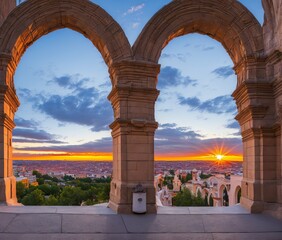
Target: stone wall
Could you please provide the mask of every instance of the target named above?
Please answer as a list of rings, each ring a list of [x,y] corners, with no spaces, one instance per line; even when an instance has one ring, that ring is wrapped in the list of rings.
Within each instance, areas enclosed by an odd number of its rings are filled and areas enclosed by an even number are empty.
[[[263,27],[264,36],[265,48],[266,53],[269,54],[274,51],[278,49],[281,53],[282,51],[282,1],[272,0],[262,0],[263,6],[265,13],[265,15]]]
[[[1,0],[0,3],[0,27],[8,15],[16,6],[16,0]]]
[[[281,156],[282,150],[281,143],[282,107],[282,40],[282,1],[272,0],[262,0],[263,6],[265,13],[263,28],[265,50],[266,60],[266,76],[269,82],[272,82],[274,95],[275,99],[276,117],[276,157],[276,164],[272,166],[277,171],[273,173],[273,178],[276,177],[277,181],[277,191],[276,202],[278,205],[268,202],[268,207],[266,204],[264,209],[273,213],[277,213],[281,219],[282,213],[281,211],[282,207],[282,161]]]

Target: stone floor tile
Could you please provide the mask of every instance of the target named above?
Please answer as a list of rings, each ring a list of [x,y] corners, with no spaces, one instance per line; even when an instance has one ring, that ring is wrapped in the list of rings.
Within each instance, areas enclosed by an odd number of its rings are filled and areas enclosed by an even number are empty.
[[[229,207],[189,207],[190,214],[250,214],[246,209],[240,206],[233,206]]]
[[[5,229],[9,224],[16,216],[16,214],[5,214],[1,213],[0,218],[0,232],[3,232]]]
[[[70,214],[106,214],[104,215],[116,214],[112,209],[102,206],[101,207],[99,206],[64,206],[62,207],[57,207],[57,213]]]
[[[158,207],[157,212],[157,214],[190,214],[189,207]]]
[[[92,239],[99,240],[169,240],[173,239],[182,240],[213,240],[212,234],[206,233],[190,233],[172,234],[168,233],[162,234],[148,234],[143,234],[0,234],[0,240],[94,240]]]
[[[245,232],[269,232],[282,231],[282,222],[275,219],[269,216],[261,214],[251,214],[249,215],[203,215],[203,221],[206,232],[210,232],[219,233],[228,232],[233,233],[240,232],[244,233]]]
[[[125,233],[126,229],[122,219],[120,215],[81,215],[69,214],[65,214],[63,215],[62,226],[62,231],[65,233]]]
[[[216,240],[281,240],[282,238],[282,232],[274,232],[270,233],[214,233],[213,235],[213,239]]]
[[[0,206],[0,213],[33,213],[56,213],[57,209],[57,207],[47,206]]]
[[[166,232],[173,233],[196,232],[204,232],[204,229],[202,220],[202,216],[196,215],[155,215],[152,214],[148,215],[122,215],[126,226],[127,230],[132,233],[140,233],[144,232],[151,233],[161,233]]]
[[[48,233],[48,232],[52,233],[56,233],[61,232],[61,215],[57,214],[18,214],[7,227],[4,232],[19,233]]]

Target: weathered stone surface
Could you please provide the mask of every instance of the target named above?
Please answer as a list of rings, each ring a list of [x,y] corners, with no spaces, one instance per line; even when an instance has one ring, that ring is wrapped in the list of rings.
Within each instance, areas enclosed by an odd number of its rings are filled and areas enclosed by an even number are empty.
[[[22,211],[15,214],[12,207],[0,207],[0,240],[20,240],[41,239],[45,240],[80,239],[84,240],[93,239],[101,239],[112,240],[126,239],[169,240],[174,238],[182,240],[187,239],[252,239],[281,239],[282,233],[282,222],[272,217],[261,214],[255,214],[243,213],[240,211],[228,212],[228,207],[218,208],[210,208],[214,211],[206,213],[205,206],[193,211],[198,215],[192,213],[191,209],[196,207],[182,207],[181,210],[186,213],[179,214],[179,209],[174,207],[169,208],[170,210],[163,214],[129,215],[108,214],[106,209],[100,213],[95,211],[85,214],[85,209],[77,207],[73,213],[70,213],[69,207],[63,207],[51,207],[58,209],[62,213],[53,213],[53,209],[47,208],[39,214],[38,207],[22,207]],[[33,208],[36,214],[30,214]],[[93,205],[93,209],[98,208]],[[173,209],[178,209],[175,213]]]
[[[0,28],[2,24],[4,22],[8,15],[16,6],[16,0],[4,0],[0,2]]]
[[[267,54],[268,54],[275,51],[276,50],[280,50],[278,51],[282,52],[282,3],[281,1],[273,0],[262,0],[262,3],[264,8],[265,14],[263,30],[264,34],[264,40],[265,50]]]
[[[4,232],[11,233],[57,233],[61,232],[61,216],[57,214],[39,214],[41,215],[35,214],[21,214],[16,216],[10,224],[5,228]]]
[[[123,223],[121,216],[117,215],[86,215],[68,214],[64,214],[62,218],[62,232],[65,233],[78,233],[76,232],[85,233],[126,233],[126,229]],[[79,224],[72,224],[76,222]]]
[[[137,183],[143,184],[147,193],[147,212],[156,212],[153,181],[154,165],[154,135],[158,125],[155,119],[155,105],[159,92],[156,88],[160,66],[158,62],[162,50],[170,41],[179,36],[191,33],[200,33],[208,35],[222,43],[233,61],[238,81],[233,96],[238,108],[238,114],[236,118],[241,126],[242,134],[244,164],[242,188],[242,203],[249,211],[260,212],[266,209],[282,209],[282,163],[281,159],[282,87],[282,2],[277,0],[262,0],[265,11],[265,22],[262,28],[251,12],[236,0],[174,0],[164,7],[151,18],[132,47],[130,45],[122,29],[109,14],[97,5],[87,0],[28,0],[9,13],[15,6],[14,0],[0,1],[0,88],[0,187],[0,202],[7,204],[16,203],[15,186],[12,170],[12,147],[11,143],[14,115],[19,105],[14,89],[13,77],[18,63],[28,46],[45,34],[55,30],[66,27],[77,31],[90,39],[100,52],[108,66],[113,88],[108,97],[113,107],[114,121],[111,125],[113,141],[113,179],[111,185],[110,201],[109,206],[117,212],[130,213],[132,202],[132,190]],[[272,207],[266,207],[270,202]]]

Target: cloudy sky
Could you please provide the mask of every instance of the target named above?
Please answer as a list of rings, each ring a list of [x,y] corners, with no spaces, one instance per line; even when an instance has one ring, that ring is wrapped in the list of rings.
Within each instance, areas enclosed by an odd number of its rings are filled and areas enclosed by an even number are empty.
[[[98,51],[89,40],[80,34],[68,29],[61,29],[53,32],[37,40],[24,54],[17,69],[15,76],[15,84],[21,105],[16,115],[16,127],[13,133],[14,159],[79,159],[107,160],[111,159],[112,144],[110,131],[108,126],[113,120],[113,112],[107,97],[111,89],[111,85],[106,64]],[[220,43],[206,36],[197,34],[190,34],[171,41],[163,51],[160,59],[161,71],[159,75],[157,87],[161,92],[156,105],[156,119],[160,125],[155,137],[155,158],[159,160],[164,159],[195,160],[210,159],[219,152],[231,156],[236,160],[241,159],[242,145],[238,123],[234,119],[237,110],[231,95],[236,85],[236,77],[232,68],[233,64],[227,53]],[[114,0],[92,0],[103,8],[120,24],[132,45],[145,25],[154,13],[171,1],[165,0],[144,1],[130,0],[123,0],[123,5]],[[260,0],[240,0],[256,17],[261,24],[263,23],[263,11]]]

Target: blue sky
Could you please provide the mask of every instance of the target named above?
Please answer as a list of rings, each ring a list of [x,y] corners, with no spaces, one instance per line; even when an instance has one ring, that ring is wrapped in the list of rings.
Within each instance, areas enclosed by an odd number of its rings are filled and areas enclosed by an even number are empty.
[[[27,156],[31,154],[65,154],[69,152],[88,153],[102,152],[111,153],[111,137],[108,125],[114,120],[111,106],[107,99],[111,86],[107,68],[100,54],[90,41],[80,34],[68,29],[61,29],[53,32],[37,40],[24,54],[17,69],[14,79],[21,105],[16,115],[16,126],[13,142],[15,156]],[[161,69],[157,86],[161,93],[156,105],[156,119],[159,123],[159,129],[156,133],[155,147],[157,155],[180,156],[179,153],[191,154],[201,150],[207,150],[216,145],[222,145],[236,153],[241,153],[241,139],[238,125],[235,121],[236,107],[231,95],[236,86],[236,77],[232,68],[233,64],[227,53],[220,43],[206,36],[197,34],[190,34],[171,41],[163,51],[160,59]],[[93,1],[101,6],[120,24],[132,45],[147,22],[161,7],[171,2],[167,0],[144,1],[124,0],[122,4],[115,0]],[[263,11],[260,0],[242,0],[241,2],[253,13],[261,24],[263,23]]]

